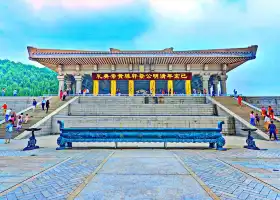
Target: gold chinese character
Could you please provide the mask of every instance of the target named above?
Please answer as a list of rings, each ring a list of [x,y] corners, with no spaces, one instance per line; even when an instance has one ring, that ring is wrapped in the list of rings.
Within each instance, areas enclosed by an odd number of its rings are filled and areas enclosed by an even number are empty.
[[[175,79],[179,79],[180,78],[180,74],[175,74],[174,77]]]
[[[160,78],[159,77],[159,74],[153,74],[153,78],[156,79]]]
[[[110,78],[109,77],[109,75],[108,74],[104,74],[103,78],[106,79]]]
[[[152,77],[152,75],[150,74],[146,74],[146,78],[149,79],[153,78]]]
[[[117,75],[116,77],[116,74],[111,74],[111,78],[114,79],[116,79]]]
[[[102,78],[101,74],[97,74],[96,77],[98,79],[102,79]]]
[[[139,78],[142,79],[146,78],[145,77],[145,75],[143,74],[139,74]]]
[[[187,79],[188,76],[185,74],[181,74],[181,78],[183,79]]]
[[[172,74],[168,74],[167,77],[168,79],[172,79],[173,77],[173,75]]]
[[[130,79],[131,78],[130,74],[125,74],[125,79]]]
[[[132,78],[135,79],[137,79],[138,75],[136,74],[132,74]]]
[[[123,79],[123,74],[118,74],[118,79]]]
[[[166,79],[166,74],[160,74],[160,78],[162,79]]]

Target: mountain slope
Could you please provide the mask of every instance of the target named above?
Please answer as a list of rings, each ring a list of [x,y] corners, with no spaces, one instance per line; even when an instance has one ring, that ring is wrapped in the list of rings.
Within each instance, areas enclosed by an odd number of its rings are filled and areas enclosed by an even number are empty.
[[[58,87],[57,74],[49,69],[47,68],[39,68],[32,65],[26,65],[21,63],[17,63],[7,60],[0,60],[0,84],[1,90],[6,87],[6,95],[12,95],[13,90],[16,89],[18,90],[18,96],[39,96],[45,94],[53,94],[57,93]]]

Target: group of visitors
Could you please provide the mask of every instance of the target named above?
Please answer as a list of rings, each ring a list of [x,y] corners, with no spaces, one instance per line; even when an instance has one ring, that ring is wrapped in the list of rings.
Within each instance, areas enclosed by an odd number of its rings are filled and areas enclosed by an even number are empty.
[[[278,130],[276,126],[273,121],[274,119],[274,112],[271,106],[268,107],[268,111],[264,106],[262,106],[261,113],[261,117],[263,118],[264,122],[264,128],[267,133],[269,133],[270,139],[271,140],[273,134],[275,140],[279,140],[277,138]],[[250,116],[250,124],[254,126],[259,126],[260,124],[260,117],[257,112],[255,116],[254,111],[251,111]]]
[[[4,103],[1,108],[2,108],[3,112],[3,115],[5,115],[6,129],[5,140],[5,144],[11,143],[10,142],[11,137],[12,139],[13,128],[16,128],[16,131],[19,132],[21,131],[23,122],[24,123],[27,124],[30,118],[29,119],[29,114],[27,114],[26,112],[25,117],[23,113],[17,116],[16,112],[12,110],[12,109],[8,107],[7,103]],[[50,101],[45,99],[45,97],[44,96],[41,103],[42,111],[45,111],[46,109],[46,113],[48,113],[50,106]],[[36,99],[33,99],[32,104],[33,113],[35,111],[37,106],[37,102]]]
[[[2,90],[1,95],[4,96],[5,96],[6,90],[6,88],[2,88]],[[14,89],[13,94],[13,96],[17,96],[18,92],[17,89]]]

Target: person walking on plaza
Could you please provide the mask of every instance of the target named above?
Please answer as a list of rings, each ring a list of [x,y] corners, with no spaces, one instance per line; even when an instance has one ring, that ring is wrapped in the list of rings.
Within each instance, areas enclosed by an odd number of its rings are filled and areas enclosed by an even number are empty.
[[[42,108],[43,112],[45,109],[46,101],[44,97],[43,98],[43,99],[41,103]]]
[[[13,96],[17,96],[17,91],[16,88],[13,92]]]
[[[240,107],[242,107],[242,97],[240,96],[238,96],[237,100]]]
[[[250,115],[250,123],[251,125],[256,126],[255,121],[255,116],[253,110]]]
[[[5,142],[5,144],[6,144],[10,143],[10,139],[12,138],[13,127],[12,120],[9,120],[6,126]]]
[[[275,138],[273,139],[278,140],[277,138],[276,131],[277,133],[277,129],[274,123],[273,122],[272,120],[268,127],[270,136],[270,141],[273,133],[274,137]]]
[[[46,102],[46,112],[47,114],[50,106],[50,101],[48,99]]]
[[[37,102],[34,98],[32,104],[33,108],[32,106],[33,110],[33,113],[35,111],[37,104]]]
[[[3,112],[2,112],[4,116],[8,107],[7,103],[4,103],[1,108],[3,109]]]

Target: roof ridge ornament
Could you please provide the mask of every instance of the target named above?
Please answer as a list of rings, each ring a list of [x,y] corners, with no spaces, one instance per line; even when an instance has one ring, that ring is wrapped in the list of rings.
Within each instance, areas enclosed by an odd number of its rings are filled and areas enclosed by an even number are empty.
[[[120,53],[121,51],[121,50],[113,48],[110,48],[110,52],[113,53]]]
[[[163,52],[172,53],[174,49],[173,47],[169,47],[171,48],[166,48],[162,50]]]

